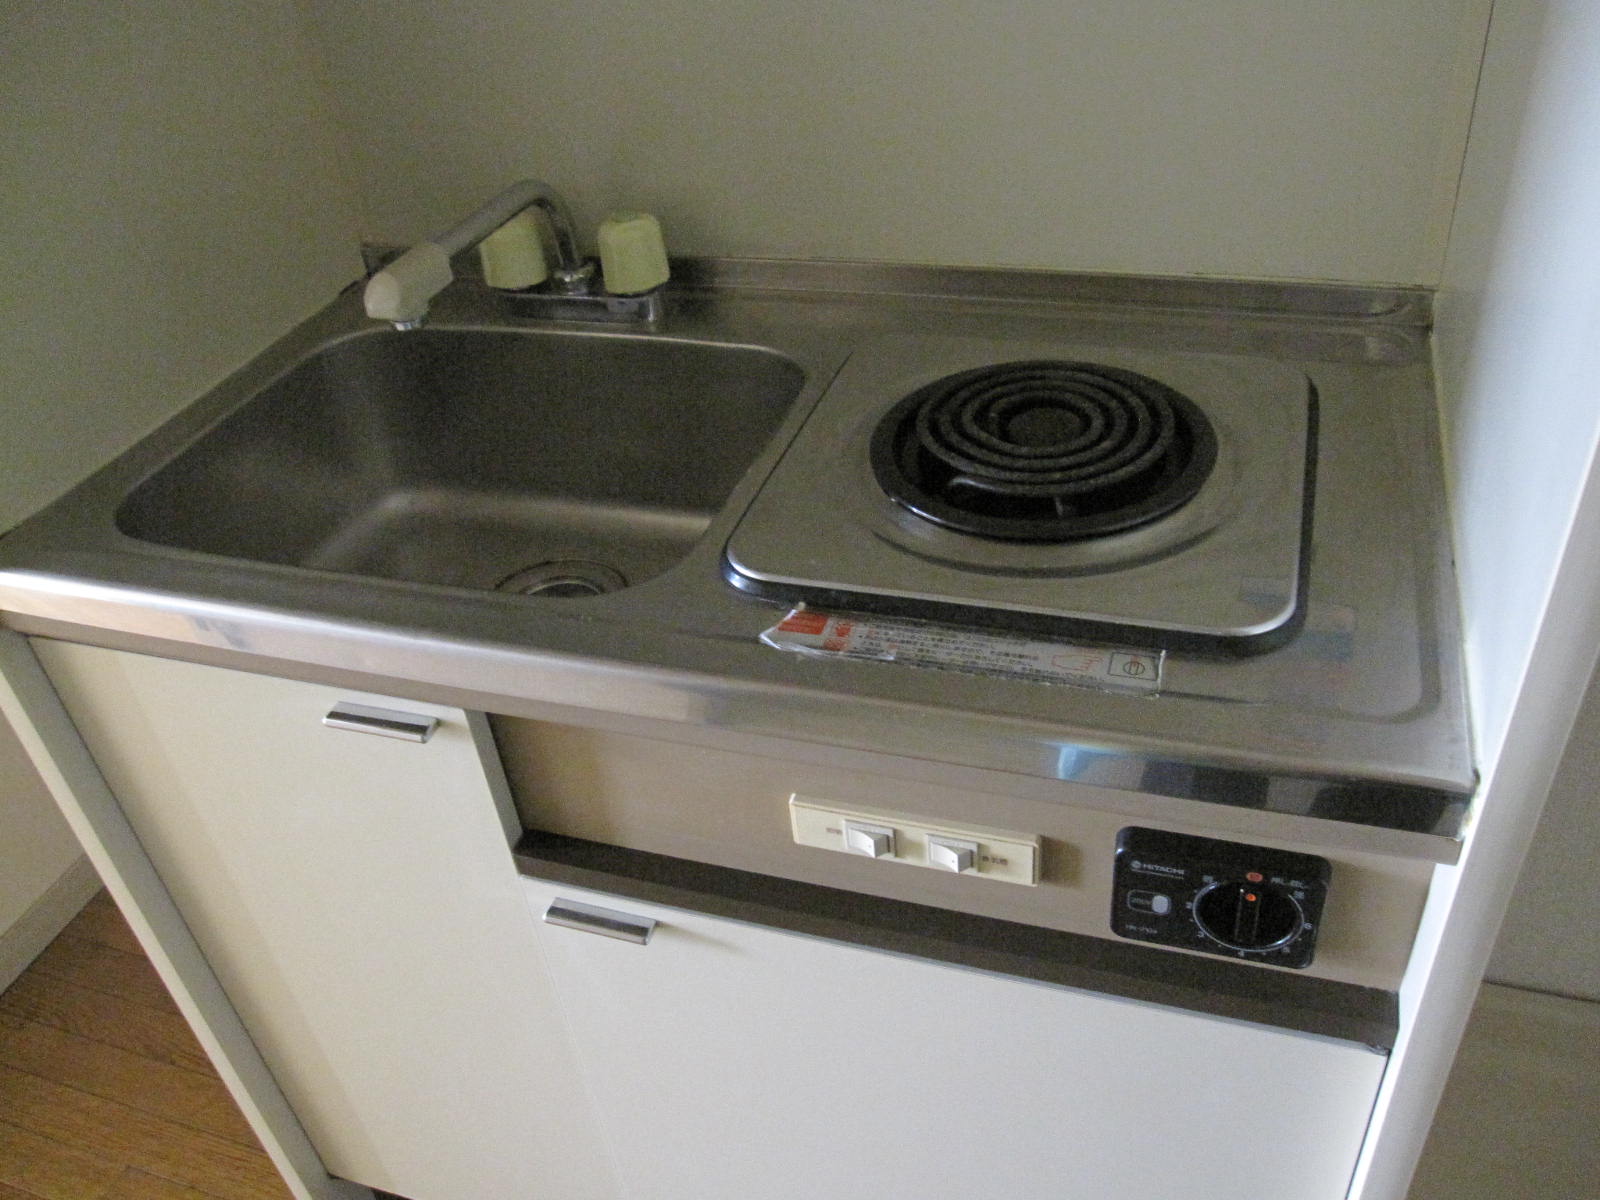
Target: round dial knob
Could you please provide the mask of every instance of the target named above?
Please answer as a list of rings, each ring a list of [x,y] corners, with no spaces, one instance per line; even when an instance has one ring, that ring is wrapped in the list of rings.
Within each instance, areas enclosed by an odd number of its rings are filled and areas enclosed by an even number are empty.
[[[1198,893],[1193,904],[1194,920],[1207,936],[1231,949],[1246,951],[1266,951],[1286,945],[1298,935],[1304,926],[1304,915],[1299,903],[1289,892],[1273,884],[1228,880],[1209,884]]]

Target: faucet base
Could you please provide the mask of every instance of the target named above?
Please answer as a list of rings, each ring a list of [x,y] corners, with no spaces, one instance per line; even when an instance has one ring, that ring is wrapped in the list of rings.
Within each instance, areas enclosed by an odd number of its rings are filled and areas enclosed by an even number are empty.
[[[521,316],[555,320],[597,321],[650,324],[659,321],[666,314],[665,285],[633,295],[616,295],[600,292],[569,294],[543,290],[510,291],[496,289],[496,293],[514,313]]]

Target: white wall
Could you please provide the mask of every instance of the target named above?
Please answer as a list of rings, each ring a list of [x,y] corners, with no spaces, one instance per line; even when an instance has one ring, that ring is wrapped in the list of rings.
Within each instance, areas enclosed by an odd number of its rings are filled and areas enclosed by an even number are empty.
[[[1490,981],[1600,1002],[1600,938],[1595,931],[1595,913],[1600,910],[1600,882],[1595,879],[1600,858],[1600,704],[1600,674],[1591,681],[1517,885],[1488,970]]]
[[[1593,65],[1600,48],[1600,18],[1585,4],[1503,0],[1497,5],[1439,308],[1438,351],[1475,711],[1484,762],[1497,758],[1547,602],[1583,605],[1600,599],[1551,595],[1557,565],[1569,548],[1581,485],[1592,470],[1600,429],[1600,207],[1600,93]],[[1600,937],[1574,937],[1599,906],[1600,810],[1592,791],[1600,777],[1600,680],[1591,679],[1490,968],[1495,981],[1600,1000]],[[1593,646],[1571,647],[1578,666]],[[1551,730],[1551,762],[1560,747]],[[1568,705],[1585,689],[1575,684]]]
[[[98,878],[49,796],[7,720],[0,715],[0,991],[4,991],[77,912],[99,886]]]
[[[1595,72],[1600,10],[1571,0],[1502,0],[1497,6],[1474,132],[1438,313],[1439,372],[1473,695],[1482,755],[1490,762],[1497,753],[1600,433],[1600,142],[1600,73]]]
[[[1438,358],[1470,673],[1481,758],[1487,768],[1499,758],[1516,705],[1528,703],[1526,673],[1550,608],[1580,610],[1600,603],[1600,596],[1558,594],[1554,582],[1564,558],[1572,555],[1581,489],[1593,470],[1600,437],[1600,175],[1600,79],[1593,67],[1600,50],[1600,11],[1573,0],[1499,0],[1495,12],[1445,279],[1438,300]],[[1587,700],[1562,758],[1561,728],[1541,730],[1540,756],[1561,764],[1489,973],[1497,981],[1600,1000],[1600,938],[1572,936],[1600,905],[1600,886],[1592,866],[1600,847],[1600,810],[1591,792],[1600,776],[1600,686],[1585,674],[1594,643],[1570,646],[1576,677],[1565,695],[1543,698],[1572,710],[1587,688]],[[1516,796],[1490,792],[1484,801],[1537,813],[1543,794]]]
[[[1393,0],[1389,3],[1282,4],[1279,0],[1071,0],[771,3],[767,0],[459,1],[302,0],[331,61],[370,238],[400,242],[426,235],[520,175],[544,177],[565,193],[586,224],[616,206],[657,210],[674,249],[684,253],[887,260],[1108,271],[1432,283],[1438,279],[1489,0]]]
[[[1437,868],[1412,963],[1401,989],[1402,1027],[1352,1194],[1362,1200],[1391,1200],[1403,1196],[1501,922],[1600,650],[1600,476],[1593,469],[1600,428],[1600,145],[1600,9],[1585,0],[1497,0],[1438,315],[1438,350],[1468,662],[1483,784],[1459,864]],[[1545,943],[1556,953],[1594,954],[1587,921]],[[1600,903],[1588,869],[1564,882]]]
[[[5,113],[6,186],[0,190],[0,293],[7,319],[0,323],[0,371],[7,436],[0,442],[0,528],[8,527],[181,407],[357,275],[346,191],[334,182],[336,156],[323,95],[290,0],[241,5],[145,0],[110,5],[84,0],[23,1],[0,5],[0,110]]]
[[[16,522],[175,412],[358,274],[353,211],[335,174],[336,155],[319,84],[297,15],[288,0],[244,5],[138,0],[112,5],[84,0],[0,0],[0,165],[0,469],[0,531]],[[8,728],[0,731],[0,937],[73,865],[78,850]]]

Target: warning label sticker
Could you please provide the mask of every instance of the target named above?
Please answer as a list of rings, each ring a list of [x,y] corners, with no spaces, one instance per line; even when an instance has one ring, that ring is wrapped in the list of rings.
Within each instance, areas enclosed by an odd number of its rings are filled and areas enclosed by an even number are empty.
[[[790,612],[781,622],[761,634],[761,641],[774,648],[819,657],[836,657],[887,662],[1018,679],[1153,695],[1159,691],[1165,651],[1038,641],[1022,636],[906,619],[827,613],[801,607]]]

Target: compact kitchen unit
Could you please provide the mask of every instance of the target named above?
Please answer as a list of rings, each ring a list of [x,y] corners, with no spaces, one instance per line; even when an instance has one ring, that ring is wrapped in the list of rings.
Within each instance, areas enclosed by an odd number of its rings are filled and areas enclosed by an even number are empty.
[[[916,1196],[1345,1196],[1401,1018],[1396,999],[1435,863],[1453,860],[1474,794],[1427,350],[1427,297],[1416,292],[726,262],[683,264],[671,311],[652,332],[597,335],[518,316],[480,288],[449,288],[420,331],[371,330],[347,295],[172,423],[0,543],[7,707],[124,908],[299,1196],[440,1200]],[[533,560],[571,561],[567,547],[523,547],[476,583],[408,577],[391,553],[378,568],[234,531],[216,498],[259,486],[240,448],[263,419],[293,436],[338,362],[445,354],[492,336],[554,356],[655,342],[756,349],[794,364],[793,402],[675,560],[603,563],[624,586],[493,590]],[[274,459],[272,486],[332,509],[359,465],[335,448]],[[392,461],[356,483],[372,505],[341,526],[342,545],[400,503]],[[717,460],[715,412],[659,402],[658,439],[699,428]],[[348,411],[357,446],[377,444],[382,379]],[[503,442],[550,436],[534,389],[529,429],[500,431]],[[823,630],[797,653],[774,633],[789,628]],[[406,501],[451,485],[440,465]],[[915,665],[930,646],[965,668]],[[1037,656],[1075,676],[1042,683]]]

